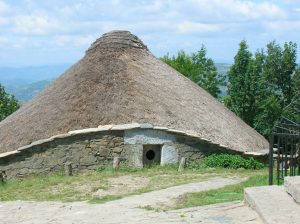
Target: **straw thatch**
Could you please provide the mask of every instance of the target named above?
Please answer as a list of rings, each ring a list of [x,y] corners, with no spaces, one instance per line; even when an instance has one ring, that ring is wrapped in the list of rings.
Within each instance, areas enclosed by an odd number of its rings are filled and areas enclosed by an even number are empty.
[[[221,144],[238,151],[259,151],[268,147],[266,140],[253,129],[246,124],[200,87],[153,56],[146,47],[137,37],[126,31],[116,31],[105,34],[93,43],[82,59],[68,70],[50,86],[16,112],[0,123],[0,152],[12,151],[19,147],[40,139],[48,138],[54,135],[67,132],[71,130],[95,127],[99,125],[129,123],[133,122],[146,123],[174,128],[185,131],[190,130],[215,143]]]

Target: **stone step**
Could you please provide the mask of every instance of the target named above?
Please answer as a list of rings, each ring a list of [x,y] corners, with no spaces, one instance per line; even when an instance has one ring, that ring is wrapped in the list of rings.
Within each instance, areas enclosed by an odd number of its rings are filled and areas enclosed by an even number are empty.
[[[300,224],[300,207],[293,199],[293,198],[288,195],[283,187],[279,186],[264,186],[262,187],[257,187],[245,188],[244,192],[245,196],[245,202],[257,212],[261,217],[265,224],[270,224]]]
[[[284,187],[287,193],[288,192],[298,204],[299,202],[300,204],[300,176],[296,176],[292,177],[285,177],[284,183]],[[299,222],[300,224],[300,219]]]

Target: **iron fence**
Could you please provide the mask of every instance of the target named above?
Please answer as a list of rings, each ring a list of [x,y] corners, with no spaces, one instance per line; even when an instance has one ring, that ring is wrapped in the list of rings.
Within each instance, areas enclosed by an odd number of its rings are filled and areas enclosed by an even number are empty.
[[[272,133],[269,137],[269,184],[272,185],[274,177],[276,178],[276,182],[278,186],[285,176],[293,176],[300,175],[300,125],[286,118],[282,117],[280,124],[275,127]]]

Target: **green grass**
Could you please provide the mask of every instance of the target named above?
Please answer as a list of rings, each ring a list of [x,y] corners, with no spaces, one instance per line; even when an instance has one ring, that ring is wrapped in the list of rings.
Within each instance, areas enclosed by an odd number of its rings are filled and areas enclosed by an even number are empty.
[[[92,203],[103,203],[107,201],[115,200],[129,195],[138,194],[182,184],[193,182],[205,181],[209,178],[217,176],[228,177],[250,177],[260,175],[267,175],[267,169],[259,170],[253,170],[239,169],[239,170],[219,168],[209,168],[203,167],[196,170],[187,168],[183,173],[177,171],[177,165],[159,166],[154,166],[150,168],[137,169],[132,167],[121,167],[116,172],[111,166],[102,168],[97,171],[82,173],[76,173],[70,177],[66,176],[61,172],[54,173],[47,175],[33,175],[24,179],[10,180],[4,184],[0,184],[0,201],[22,200],[39,201],[61,201],[65,202],[74,201],[89,201]],[[129,192],[117,192],[95,198],[94,193],[100,189],[109,190],[115,186],[111,183],[111,179],[123,178],[127,181],[127,177],[143,178],[148,183]],[[237,196],[228,194],[226,197],[230,197]],[[250,181],[250,185],[255,183]],[[134,185],[140,183],[131,183]],[[235,190],[230,192],[237,192]]]
[[[255,176],[251,176],[248,180],[243,182],[239,184],[231,185],[218,189],[207,191],[196,193],[189,193],[178,199],[176,203],[176,209],[190,207],[201,206],[210,204],[214,204],[222,202],[237,201],[242,201],[244,198],[244,188],[249,187],[268,185],[268,175],[256,175]]]
[[[89,201],[89,202],[94,204],[103,203],[110,201],[117,200],[123,198],[123,196],[119,195],[109,195],[105,196],[101,198],[93,198],[90,200]]]

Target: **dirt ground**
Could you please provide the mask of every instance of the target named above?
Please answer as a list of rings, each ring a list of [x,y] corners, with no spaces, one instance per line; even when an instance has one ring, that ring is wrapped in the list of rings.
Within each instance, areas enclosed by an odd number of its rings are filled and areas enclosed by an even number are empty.
[[[60,202],[28,202],[22,201],[0,202],[0,219],[2,224],[63,224],[67,224],[78,223],[83,224],[87,223],[91,224],[102,223],[215,223],[232,223],[243,223],[262,224],[261,220],[255,212],[240,202],[233,202],[169,211],[160,211],[145,209],[155,207],[162,204],[167,204],[177,198],[186,193],[193,192],[197,192],[220,188],[229,185],[241,182],[243,178],[215,178],[205,181],[181,185],[137,195],[126,197],[122,199],[108,202],[103,204],[92,204],[85,202],[62,203]],[[120,183],[116,182],[117,186]]]

